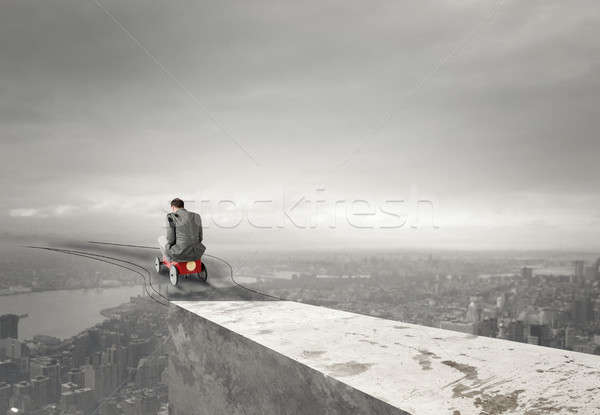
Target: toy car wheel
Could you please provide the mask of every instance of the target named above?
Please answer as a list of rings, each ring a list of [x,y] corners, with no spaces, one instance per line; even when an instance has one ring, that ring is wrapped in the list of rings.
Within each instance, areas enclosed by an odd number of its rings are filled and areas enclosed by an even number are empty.
[[[179,279],[179,273],[177,269],[174,265],[172,265],[169,270],[169,275],[170,281],[173,286],[177,286]]]
[[[201,281],[206,282],[208,277],[208,274],[206,266],[203,263],[202,265],[202,270],[198,275],[198,276]]]
[[[160,273],[161,271],[162,262],[160,258],[158,256],[154,258],[154,267],[157,273]]]

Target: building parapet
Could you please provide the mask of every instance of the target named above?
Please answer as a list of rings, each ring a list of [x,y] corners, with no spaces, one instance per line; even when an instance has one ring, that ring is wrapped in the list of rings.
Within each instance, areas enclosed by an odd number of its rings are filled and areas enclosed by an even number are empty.
[[[169,390],[170,410],[173,415],[209,414],[214,415],[353,414],[470,415],[491,414],[511,415],[576,414],[591,415],[600,413],[600,358],[596,356],[489,338],[405,323],[288,301],[173,301],[169,321],[172,343],[169,358]]]

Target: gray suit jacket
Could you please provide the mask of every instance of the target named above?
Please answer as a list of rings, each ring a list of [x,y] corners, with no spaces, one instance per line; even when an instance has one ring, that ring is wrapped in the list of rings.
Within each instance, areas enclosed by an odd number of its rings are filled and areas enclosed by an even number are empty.
[[[169,257],[176,261],[191,261],[200,259],[206,249],[202,242],[203,238],[203,234],[201,218],[197,213],[190,212],[182,208],[175,212],[167,214],[167,253]]]

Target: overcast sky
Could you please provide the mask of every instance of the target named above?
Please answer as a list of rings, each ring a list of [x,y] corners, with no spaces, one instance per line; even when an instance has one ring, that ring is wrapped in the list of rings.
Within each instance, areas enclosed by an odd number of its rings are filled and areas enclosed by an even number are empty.
[[[6,0],[0,6],[0,116],[2,197],[0,201],[0,227],[11,233],[56,233],[77,237],[114,237],[120,240],[148,241],[159,232],[161,210],[174,195],[197,201],[211,199],[207,235],[217,244],[267,244],[294,247],[359,245],[364,246],[473,248],[600,249],[600,94],[600,9],[595,1],[272,1],[128,1]],[[218,228],[238,215],[264,227],[281,222],[280,200],[285,193],[289,199],[325,200],[317,229],[255,229],[244,220],[235,230]],[[329,217],[341,218],[334,201],[367,200],[359,208],[377,214],[359,218],[374,229],[358,229],[342,220],[336,229],[330,229]],[[416,200],[433,200],[437,229],[411,227]],[[380,214],[385,200],[406,200],[405,223],[396,216]],[[215,203],[223,198],[237,202],[240,211]],[[294,211],[303,221],[311,206]],[[256,207],[252,200],[275,200]]]

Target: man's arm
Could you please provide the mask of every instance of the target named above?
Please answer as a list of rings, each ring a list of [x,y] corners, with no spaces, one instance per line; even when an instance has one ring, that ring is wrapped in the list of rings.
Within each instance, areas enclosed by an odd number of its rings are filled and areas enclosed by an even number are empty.
[[[169,247],[175,245],[176,241],[175,226],[172,217],[169,215],[167,215],[167,234],[166,236],[168,244]]]

